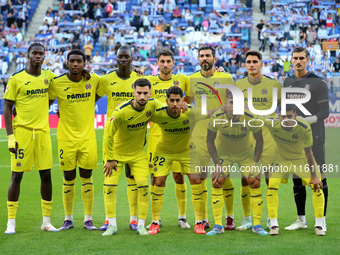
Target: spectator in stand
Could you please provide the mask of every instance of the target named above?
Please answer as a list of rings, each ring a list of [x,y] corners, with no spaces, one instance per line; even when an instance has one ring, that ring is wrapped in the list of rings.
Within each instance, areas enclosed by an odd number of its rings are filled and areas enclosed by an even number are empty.
[[[97,4],[95,8],[93,10],[93,14],[95,19],[100,19],[104,17],[105,10],[102,8],[100,4]]]
[[[257,32],[258,30],[258,39],[260,42],[261,44],[261,32],[264,27],[265,26],[264,21],[265,20],[261,19],[259,24],[257,24],[255,28],[256,30]]]
[[[232,74],[236,75],[237,73],[238,66],[236,65],[236,61],[235,60],[231,60],[231,65],[229,66],[230,74]]]
[[[337,26],[336,28],[336,26],[333,22],[332,27],[329,31],[329,36],[330,36],[334,35],[339,34],[339,30]]]
[[[333,26],[333,19],[330,13],[327,14],[326,23],[326,29],[328,30],[328,34],[329,33]]]
[[[159,65],[158,67],[157,62],[154,62],[154,64],[151,64],[149,61],[149,65],[152,70],[151,74],[153,75],[157,75],[158,73]]]
[[[92,63],[96,64],[102,62],[102,57],[100,56],[98,51],[96,51],[95,54],[95,56],[93,56],[92,61]]]
[[[175,8],[175,4],[173,2],[172,4],[170,0],[165,0],[165,2],[163,6],[163,9],[167,11],[168,9],[170,12],[171,14],[172,12]]]
[[[340,63],[339,58],[336,58],[335,61],[332,66],[332,71],[335,73],[340,72]]]
[[[193,26],[194,22],[194,18],[193,13],[192,15],[190,8],[186,13],[184,17],[188,25],[189,26]]]
[[[102,32],[98,40],[98,41],[100,45],[100,50],[101,52],[105,52],[107,51],[107,47],[108,41],[107,36],[105,36],[104,32]]]
[[[194,17],[194,25],[195,31],[201,31],[202,25],[202,16],[198,15],[200,14],[195,14],[197,15]]]
[[[247,69],[245,67],[245,63],[241,63],[241,67],[238,69],[236,73],[237,73],[238,80],[239,79],[241,79],[247,76]]]
[[[321,43],[324,39],[326,39],[328,35],[328,32],[326,28],[325,29],[325,25],[322,25],[321,28],[319,28],[317,35],[318,39],[321,39]]]
[[[174,10],[173,8],[172,14],[172,18],[175,19],[176,19],[179,18],[177,19],[181,18],[182,14],[181,16],[181,11],[177,5]]]
[[[26,56],[25,58],[21,52],[19,52],[19,56],[16,61],[16,71],[18,71],[24,69],[26,67],[27,61]]]
[[[143,26],[144,32],[148,32],[149,30],[150,25],[151,25],[148,11],[146,10],[145,10],[141,18],[141,19]]]
[[[55,61],[55,62],[51,68],[51,69],[57,76],[61,75],[63,69],[63,65],[60,59],[61,58],[57,58]]]
[[[88,39],[87,44],[84,45],[83,48],[84,51],[87,59],[89,62],[92,56],[92,53],[93,49],[94,49],[92,44],[89,44],[92,42],[89,40]]]

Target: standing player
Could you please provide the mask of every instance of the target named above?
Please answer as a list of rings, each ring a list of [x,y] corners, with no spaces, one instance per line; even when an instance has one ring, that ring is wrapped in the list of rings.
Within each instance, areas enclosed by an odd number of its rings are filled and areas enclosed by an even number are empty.
[[[152,85],[151,88],[151,96],[156,99],[165,104],[166,103],[167,93],[168,89],[172,86],[178,86],[189,95],[190,84],[187,77],[183,74],[172,75],[172,70],[175,63],[173,52],[169,50],[162,50],[158,55],[158,59],[157,63],[160,71],[159,75],[156,75],[148,78]],[[176,196],[178,204],[179,216],[178,225],[182,228],[190,228],[190,226],[186,220],[187,190],[186,184],[182,175],[180,164],[175,160],[171,168],[173,172],[173,177],[175,182]],[[156,123],[151,123],[148,142],[147,151],[149,158],[149,166],[151,174],[151,189],[150,187],[151,194],[153,193],[154,183],[153,175],[154,171],[153,164],[153,160],[156,147],[162,133],[160,128]]]
[[[222,218],[223,203],[221,199],[223,195],[224,182],[230,178],[230,173],[226,176],[217,169],[220,168],[230,169],[236,162],[243,175],[250,187],[250,201],[253,212],[254,222],[253,233],[264,235],[269,235],[261,226],[261,218],[263,205],[263,201],[260,187],[261,173],[258,165],[263,149],[262,127],[253,127],[244,123],[257,119],[250,112],[246,110],[244,115],[233,115],[233,96],[231,92],[227,92],[226,112],[218,111],[211,117],[208,128],[207,143],[208,149],[215,166],[215,171],[212,175],[213,180],[212,201],[212,205],[215,222],[215,227],[206,235],[215,235],[223,233]],[[256,142],[254,153],[252,149],[252,141],[250,138],[251,131]],[[220,138],[215,141],[217,133],[221,133]]]
[[[190,102],[196,101],[195,102],[196,107],[201,107],[202,101],[202,94],[207,94],[207,110],[217,109],[222,107],[225,103],[226,97],[226,89],[215,89],[214,84],[228,84],[233,85],[234,83],[233,79],[230,74],[219,72],[215,69],[215,64],[217,60],[215,56],[215,49],[210,46],[201,46],[198,51],[198,58],[201,68],[201,70],[194,73],[189,76],[190,80]],[[197,124],[193,132],[192,137],[196,147],[201,166],[208,166],[210,161],[210,156],[207,148],[206,137],[209,120],[200,120]],[[228,178],[225,183],[223,189],[223,194],[227,209],[227,216],[225,230],[231,230],[235,229],[234,220],[234,210],[233,205],[234,187],[230,178]],[[211,228],[208,221],[207,210],[208,195],[207,192],[207,176],[202,176],[202,182],[204,206],[203,225],[207,228]]]
[[[133,59],[131,49],[127,46],[123,46],[118,49],[117,56],[117,61],[118,69],[108,73],[101,78],[97,93],[99,97],[107,96],[108,103],[107,108],[107,117],[106,122],[109,122],[111,114],[117,105],[133,98],[133,83],[139,78],[136,72],[131,70],[131,64]],[[130,222],[129,227],[135,231],[137,227],[137,197],[138,195],[136,183],[132,175],[127,174],[127,184],[128,182],[127,190],[130,213]],[[105,208],[113,207],[114,200],[113,197],[113,193],[107,192],[108,186],[107,179],[105,178],[103,187]],[[108,214],[106,210],[106,219],[103,225],[98,230],[105,231],[109,223],[108,218],[112,218],[114,216]],[[105,156],[104,140],[103,143],[103,161]],[[126,172],[128,173],[130,169],[127,164],[125,167]],[[106,129],[104,129],[104,137],[105,139]]]
[[[8,193],[8,199],[7,203],[8,213],[8,218],[6,234],[15,234],[15,222],[19,196],[20,192],[20,186],[24,171],[28,171],[32,170],[32,163],[34,163],[34,168],[39,171],[41,182],[41,188],[43,223],[40,229],[54,232],[59,231],[50,222],[51,209],[52,205],[52,186],[50,170],[53,164],[52,155],[52,150],[49,125],[48,120],[48,92],[50,82],[55,75],[49,70],[41,70],[41,66],[44,60],[45,54],[45,49],[43,45],[39,43],[34,43],[29,46],[27,58],[30,65],[27,68],[13,74],[10,78],[6,89],[5,96],[4,116],[8,138],[8,146],[11,153],[11,165],[12,175]],[[12,109],[15,103],[17,115],[12,122]]]
[[[63,201],[65,213],[65,220],[63,226],[58,230],[66,230],[74,227],[73,220],[73,207],[75,195],[75,190],[76,168],[78,165],[82,186],[81,193],[84,206],[84,228],[88,230],[96,230],[97,228],[93,225],[92,218],[94,195],[94,191],[92,175],[92,169],[97,169],[97,146],[94,125],[94,118],[96,93],[100,77],[94,73],[89,81],[82,78],[82,72],[85,66],[86,55],[81,50],[71,50],[67,56],[67,64],[69,72],[54,78],[51,83],[50,90],[50,105],[57,97],[60,114],[60,121],[58,125],[57,135],[58,143],[58,151],[60,167],[64,174],[63,187]]]
[[[304,47],[296,47],[292,53],[292,61],[294,68],[294,74],[286,78],[283,85],[285,87],[291,87],[304,88],[309,90],[311,94],[311,99],[303,105],[313,116],[305,116],[298,108],[297,112],[298,116],[304,117],[305,119],[311,126],[313,137],[313,144],[312,149],[314,157],[320,169],[322,180],[325,200],[323,229],[326,231],[326,217],[328,194],[328,188],[324,170],[327,170],[323,167],[326,165],[325,158],[325,134],[324,119],[328,117],[329,113],[329,100],[327,83],[323,78],[318,76],[311,72],[307,72],[307,66],[309,59],[309,53]],[[303,229],[307,228],[307,224],[305,216],[305,212],[306,190],[302,183],[302,180],[298,178],[293,178],[294,186],[293,188],[295,201],[297,208],[298,219],[284,230],[290,230]],[[295,94],[288,94],[287,98],[300,98],[305,95]]]
[[[106,157],[104,168],[106,193],[113,194],[113,199],[112,206],[105,208],[108,216],[109,225],[102,236],[109,236],[118,233],[116,218],[116,191],[119,178],[122,168],[125,164],[129,164],[133,176],[137,184],[138,194],[138,203],[139,215],[137,231],[140,235],[149,235],[145,228],[145,221],[149,204],[148,179],[149,173],[147,156],[144,150],[145,135],[147,130],[147,125],[156,108],[162,105],[158,100],[153,99],[149,99],[151,95],[150,91],[151,83],[143,77],[135,81],[133,94],[134,99],[120,105],[113,111],[107,126],[104,142]]]
[[[273,89],[276,88],[278,101],[281,99],[281,85],[277,80],[261,74],[261,69],[263,65],[262,60],[262,54],[257,51],[248,51],[246,54],[246,62],[245,66],[248,73],[248,77],[236,81],[235,85],[241,89],[244,95],[245,102],[248,106],[251,103],[256,110],[268,110],[272,108],[274,112],[278,103],[273,101]],[[245,178],[240,179],[242,183],[241,190],[241,201],[244,214],[244,220],[238,228],[237,226],[237,230],[246,230],[252,228],[250,200],[250,188]],[[262,130],[264,142],[263,152],[261,156],[261,164],[268,167],[273,161],[276,144],[267,128],[264,126]],[[248,103],[248,94],[250,87],[252,90],[252,101]],[[268,183],[268,177],[265,171],[267,185]]]
[[[281,115],[281,108],[279,115],[279,120],[265,121],[265,124],[271,133],[277,144],[276,156],[269,181],[267,196],[268,215],[270,219],[271,223],[270,235],[279,235],[279,227],[277,219],[278,203],[279,205],[278,192],[279,187],[282,178],[287,178],[290,172],[301,178],[303,185],[310,185],[313,190],[313,202],[315,218],[315,234],[321,236],[325,235],[323,228],[324,198],[322,188],[322,183],[319,178],[320,175],[312,153],[313,137],[310,126],[307,121],[297,117],[295,105],[286,105],[286,115]]]
[[[205,234],[204,226],[202,225],[203,209],[203,202],[202,197],[203,193],[200,176],[190,172],[191,157],[190,156],[190,130],[193,126],[196,120],[205,118],[198,109],[189,108],[187,112],[181,114],[181,109],[184,102],[182,89],[177,86],[172,86],[167,91],[167,98],[166,100],[167,106],[156,109],[156,110],[151,120],[159,125],[162,133],[157,144],[154,154],[154,166],[155,170],[154,175],[154,187],[151,195],[152,201],[152,223],[150,227],[149,234],[157,234],[160,230],[160,226],[159,219],[164,200],[164,193],[166,180],[174,161],[179,162],[182,175],[187,174],[190,180],[192,195],[192,201],[195,213],[195,227],[194,231],[198,234]]]

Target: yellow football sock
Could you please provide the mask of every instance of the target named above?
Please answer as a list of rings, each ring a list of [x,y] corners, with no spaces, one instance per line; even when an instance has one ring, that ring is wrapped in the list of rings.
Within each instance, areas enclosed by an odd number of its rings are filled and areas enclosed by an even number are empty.
[[[203,205],[204,205],[202,197],[203,193],[201,184],[196,184],[198,185],[191,185],[192,195],[192,202],[194,210],[195,216],[195,221],[197,222],[201,222],[203,218]]]
[[[207,179],[203,179],[205,180],[201,180],[202,192],[203,192],[202,196],[203,204],[203,219],[208,219],[207,208],[208,200],[207,183]]]
[[[274,219],[278,218],[278,206],[279,204],[278,191],[281,180],[280,178],[270,178],[269,181],[267,196],[268,218],[269,217],[270,219]]]
[[[176,182],[175,186],[176,192],[176,196],[178,204],[179,215],[181,216],[185,216],[186,215],[187,197],[187,188],[186,183],[182,184],[177,184]]]
[[[75,195],[75,188],[74,183],[75,185],[75,179],[70,181],[68,181],[64,179],[63,182],[63,189],[62,187],[63,202],[65,215],[73,215],[73,207]]]
[[[138,192],[138,218],[144,220],[146,219],[148,209],[149,205],[149,200],[148,181],[148,177],[140,176],[134,176],[137,184]]]
[[[137,185],[135,179],[127,178],[127,194],[129,206],[130,214],[130,216],[137,216],[137,208],[138,196],[138,192]]]
[[[82,185],[81,192],[83,202],[84,206],[84,214],[87,215],[92,215],[93,209],[94,195],[94,191],[93,180],[92,176],[89,178],[81,178]]]
[[[152,221],[154,222],[158,222],[160,217],[161,211],[163,205],[164,199],[164,193],[165,187],[158,187],[155,185],[153,189],[153,193],[151,194],[152,202]]]
[[[216,225],[221,225],[222,227],[222,221],[223,203],[223,189],[221,188],[213,188],[212,191],[212,207],[214,216],[215,224]]]
[[[263,201],[261,192],[261,188],[258,188],[254,189],[250,189],[251,199],[250,197],[251,202],[251,206],[253,211],[253,224],[254,226],[262,224],[261,223],[261,218],[263,206]]]
[[[104,182],[103,193],[104,191],[104,198],[105,212],[108,218],[115,218],[116,216],[116,192],[119,176],[113,176],[109,177],[105,177]]]
[[[250,187],[248,186],[241,186],[241,202],[244,214],[244,217],[248,217],[251,216],[250,196]]]
[[[320,192],[316,191],[314,192],[313,190],[313,201],[314,213],[316,218],[323,218],[324,216],[324,209],[325,201],[323,191],[324,190],[320,189]]]
[[[41,199],[42,212],[42,216],[45,217],[49,217],[51,216],[52,202],[53,201],[48,201]]]
[[[234,215],[234,186],[232,181],[231,178],[227,178],[225,181],[223,188],[223,193],[224,201],[226,205],[226,214],[230,216],[230,215]]]
[[[17,210],[18,206],[18,201],[7,201],[8,217],[8,219],[15,219],[16,217]]]

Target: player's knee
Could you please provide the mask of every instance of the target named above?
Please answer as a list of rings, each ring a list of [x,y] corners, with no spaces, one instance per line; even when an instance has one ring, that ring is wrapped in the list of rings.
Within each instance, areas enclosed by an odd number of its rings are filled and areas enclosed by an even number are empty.
[[[161,177],[156,177],[158,178],[154,178],[155,185],[158,187],[165,187],[166,179]]]
[[[23,172],[12,172],[12,174],[11,181],[17,184],[20,184],[23,176]]]
[[[79,174],[81,178],[90,178],[92,175],[92,170],[85,169],[79,168]]]
[[[241,178],[241,185],[244,186],[248,186],[249,185],[247,179],[245,178]]]
[[[39,171],[40,177],[42,182],[51,182],[51,175],[50,170],[41,170]]]
[[[176,184],[184,184],[185,180],[184,182],[184,176],[179,173],[173,173],[173,177]]]
[[[67,181],[71,181],[75,179],[76,177],[76,169],[69,171],[64,171],[64,179]]]
[[[190,184],[192,185],[196,185],[201,184],[201,179],[199,178],[190,178]]]

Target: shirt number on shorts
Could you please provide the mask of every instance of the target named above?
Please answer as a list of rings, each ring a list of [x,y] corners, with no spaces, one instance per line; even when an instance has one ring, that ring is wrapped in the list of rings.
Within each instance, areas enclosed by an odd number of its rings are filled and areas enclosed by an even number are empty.
[[[60,159],[63,159],[63,155],[62,157],[63,154],[63,150],[61,149],[60,149]]]
[[[154,163],[156,166],[156,164],[159,159],[159,164],[157,165],[162,166],[163,166],[164,161],[165,163],[165,158],[163,157],[159,158],[157,155],[154,159]]]
[[[19,154],[19,159],[23,159],[24,157],[24,150],[23,149],[19,149],[18,153],[16,153],[15,154],[15,159],[17,159],[18,158],[18,154]]]

